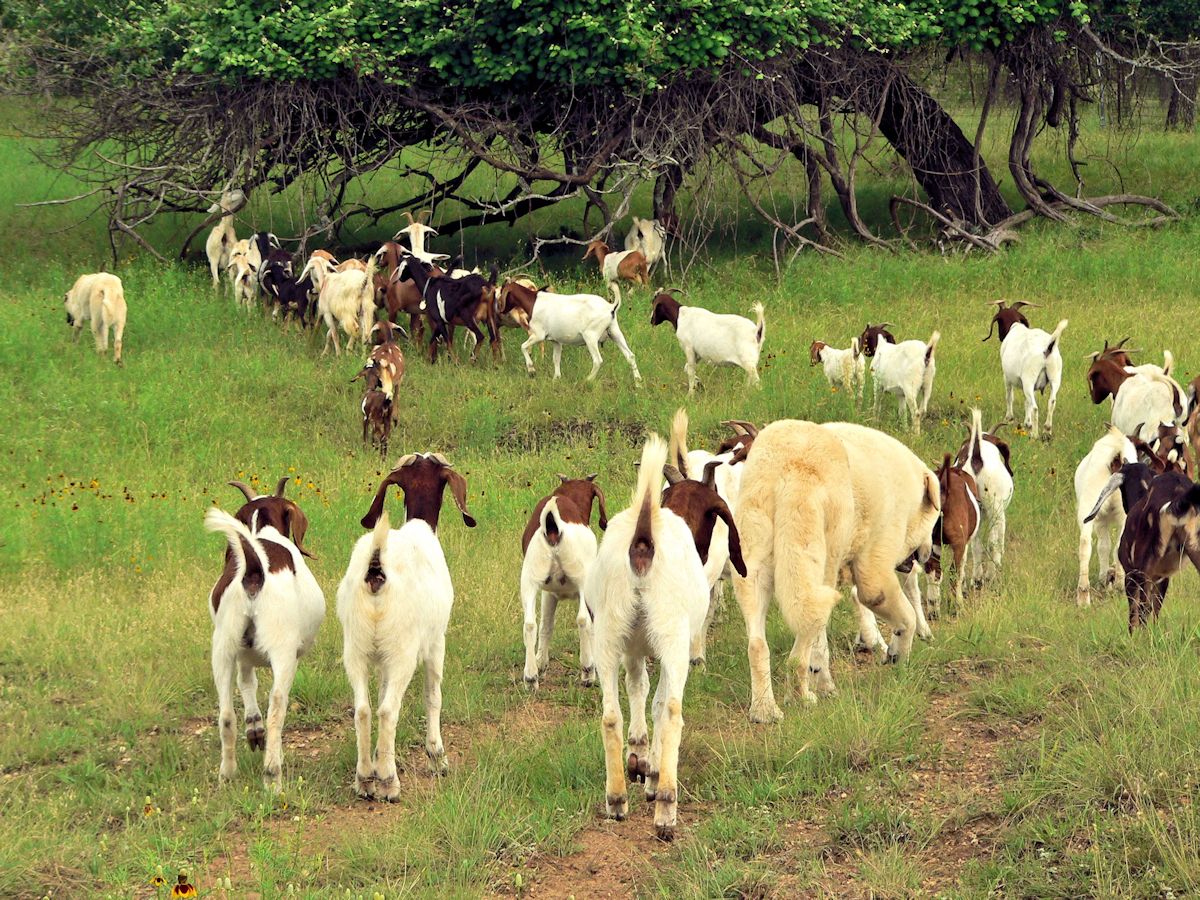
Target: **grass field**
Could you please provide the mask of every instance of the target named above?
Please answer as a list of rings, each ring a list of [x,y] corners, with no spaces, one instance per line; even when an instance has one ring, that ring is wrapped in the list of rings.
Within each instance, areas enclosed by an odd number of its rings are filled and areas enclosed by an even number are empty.
[[[439,781],[424,774],[421,698],[412,687],[398,733],[405,791],[390,807],[353,799],[354,737],[333,596],[384,465],[358,442],[357,356],[319,359],[316,339],[292,334],[210,292],[205,271],[135,258],[120,268],[130,306],[124,369],[70,341],[60,298],[77,273],[103,265],[106,243],[94,223],[63,233],[69,212],[17,210],[11,204],[69,193],[71,186],[33,162],[22,139],[0,138],[0,220],[25,243],[7,255],[0,295],[0,598],[0,897],[156,896],[152,878],[186,872],[206,896],[846,896],[1171,897],[1200,893],[1200,704],[1200,621],[1195,573],[1180,577],[1158,626],[1129,638],[1123,596],[1109,595],[1085,612],[1075,608],[1076,542],[1072,472],[1107,420],[1084,392],[1084,353],[1129,334],[1151,362],[1168,346],[1189,380],[1200,368],[1194,333],[1200,217],[1154,232],[1092,224],[1029,229],[1022,243],[997,258],[896,255],[850,247],[845,262],[802,256],[779,283],[760,243],[691,271],[688,301],[729,312],[763,300],[769,317],[762,391],[747,391],[735,370],[702,371],[706,389],[688,404],[694,446],[715,443],[721,419],[852,418],[896,432],[894,403],[876,420],[830,389],[807,359],[813,337],[841,346],[868,321],[891,320],[902,339],[943,332],[927,430],[909,444],[929,463],[960,444],[969,406],[981,405],[990,424],[1004,413],[996,344],[982,343],[993,298],[1036,300],[1035,326],[1071,319],[1062,345],[1066,371],[1051,444],[1014,437],[1016,482],[1003,575],[896,670],[853,654],[853,618],[843,604],[832,621],[838,696],[809,709],[784,697],[785,720],[773,727],[750,725],[744,627],[731,600],[711,639],[707,666],[688,681],[681,765],[680,840],[656,844],[648,809],[636,798],[628,822],[604,821],[598,690],[578,688],[573,616],[562,611],[549,674],[534,695],[522,686],[518,541],[530,508],[565,473],[599,472],[612,513],[625,506],[643,433],[664,430],[684,397],[683,358],[670,331],[650,328],[646,293],[628,298],[620,319],[646,381],[639,391],[614,347],[591,385],[582,349],[565,351],[563,381],[551,382],[548,356],[531,381],[519,363],[518,336],[506,334],[506,363],[431,367],[413,351],[393,451],[440,450],[467,476],[476,530],[447,514],[440,532],[457,590],[447,649],[443,719],[452,772]],[[206,596],[221,567],[222,544],[200,527],[208,505],[237,508],[230,478],[270,484],[283,475],[312,522],[307,541],[330,608],[315,650],[300,665],[285,734],[285,791],[278,797],[261,790],[257,760],[239,739],[240,775],[220,786]],[[1200,188],[1200,153],[1193,137],[1146,135],[1129,180],[1193,213]],[[773,613],[769,633],[777,670],[791,637]],[[600,286],[583,270],[555,273],[561,283]]]

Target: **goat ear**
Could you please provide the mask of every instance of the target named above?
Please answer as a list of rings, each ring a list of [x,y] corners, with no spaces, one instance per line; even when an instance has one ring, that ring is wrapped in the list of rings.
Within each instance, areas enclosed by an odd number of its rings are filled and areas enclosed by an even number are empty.
[[[239,489],[243,494],[248,502],[255,499],[255,496],[249,487],[244,483],[240,481],[231,481],[226,483],[232,487]]]
[[[464,477],[449,467],[444,467],[443,472],[443,477],[450,487],[454,500],[462,515],[464,523],[469,527],[474,528],[477,523],[467,510],[466,491],[466,481]]]
[[[998,313],[993,318],[989,326],[989,331],[987,335],[982,339],[982,343],[988,341],[993,335],[998,318]],[[1004,301],[998,301],[1002,303]]]
[[[307,518],[298,505],[289,500],[285,506],[285,524],[290,538],[302,555],[311,559],[317,558],[303,547],[303,542],[309,525]]]
[[[669,464],[665,464],[663,468],[664,476],[670,485],[675,485],[686,480],[683,474],[676,466]]]
[[[608,518],[604,494],[600,487],[593,482],[592,484],[594,496],[598,504],[599,510],[599,514],[598,525],[602,531],[606,530],[608,522]],[[589,481],[596,476],[589,476]]]
[[[360,521],[363,528],[370,530],[374,528],[383,512],[388,490],[392,485],[400,484],[403,473],[396,469],[386,477],[379,486],[368,511]]]
[[[712,508],[713,513],[726,524],[728,531],[728,545],[730,562],[740,576],[745,577],[747,573],[747,568],[743,557],[739,534],[731,511],[725,502],[718,495]]]
[[[925,486],[926,498],[934,510],[940,512],[942,508],[942,502],[940,486],[938,479],[932,472],[926,471],[924,478],[925,482]]]

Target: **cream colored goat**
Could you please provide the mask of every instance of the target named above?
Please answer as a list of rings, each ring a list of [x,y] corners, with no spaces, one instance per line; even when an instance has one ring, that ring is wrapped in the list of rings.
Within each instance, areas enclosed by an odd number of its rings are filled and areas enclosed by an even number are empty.
[[[95,273],[80,276],[64,297],[67,322],[74,330],[74,340],[78,341],[84,322],[90,320],[97,352],[106,354],[108,347],[109,330],[113,333],[114,363],[122,365],[122,342],[127,310],[122,282],[119,277],[108,273]]]

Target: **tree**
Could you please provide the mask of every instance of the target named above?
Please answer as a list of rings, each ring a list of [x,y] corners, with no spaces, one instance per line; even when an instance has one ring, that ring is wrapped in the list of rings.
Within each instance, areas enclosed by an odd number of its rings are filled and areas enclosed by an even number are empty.
[[[1062,218],[1067,208],[1118,220],[1104,207],[1135,202],[1171,212],[1148,198],[1082,200],[1047,183],[1033,170],[1029,149],[1041,125],[1076,127],[1078,106],[1096,80],[1096,52],[1118,53],[1093,31],[1082,0],[952,0],[948,3],[814,0],[590,0],[495,0],[369,4],[356,0],[220,0],[192,7],[169,0],[108,0],[70,25],[32,4],[18,20],[26,82],[73,98],[56,108],[51,130],[59,161],[92,182],[108,204],[113,231],[139,241],[138,228],[164,210],[203,211],[224,187],[284,189],[297,184],[309,228],[297,236],[301,244],[363,216],[371,220],[453,199],[467,211],[458,221],[438,223],[442,233],[490,221],[513,221],[539,208],[582,195],[600,214],[602,236],[627,212],[634,187],[654,179],[656,216],[676,223],[678,191],[705,166],[727,165],[758,212],[795,248],[830,249],[821,195],[827,181],[859,238],[883,244],[857,211],[856,170],[874,143],[885,139],[908,164],[921,190],[892,203],[897,226],[899,204],[922,210],[949,235],[985,249],[998,247],[1025,213],[1013,214],[976,148],[995,96],[1007,79],[1016,87],[1021,107],[1010,141],[1009,170],[1031,214]],[[990,76],[981,127],[972,142],[914,75],[931,54],[965,49],[990,61]],[[348,185],[358,176],[401,163],[428,188],[381,208],[346,201]],[[804,162],[808,190],[801,216],[778,207],[763,187],[792,159]],[[497,175],[486,194],[466,188],[481,169]],[[411,163],[417,147],[430,162]],[[1150,67],[1162,53],[1134,61]]]

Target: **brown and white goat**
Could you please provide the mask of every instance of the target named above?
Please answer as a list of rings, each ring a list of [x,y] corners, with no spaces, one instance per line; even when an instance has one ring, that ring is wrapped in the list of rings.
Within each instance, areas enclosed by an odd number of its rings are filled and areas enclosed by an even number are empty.
[[[278,791],[282,782],[282,733],[290,690],[299,659],[313,644],[325,611],[324,595],[303,559],[310,555],[302,546],[308,523],[298,505],[282,496],[289,479],[282,478],[272,496],[257,496],[242,482],[229,482],[243,493],[247,502],[232,516],[214,507],[206,513],[205,528],[224,534],[227,541],[224,569],[208,598],[213,625],[212,670],[218,696],[221,749],[220,776],[224,781],[236,773],[234,715],[232,694],[235,675],[243,700],[247,741],[253,750],[265,750],[263,776],[265,785]],[[273,677],[265,729],[257,698],[255,667],[271,666]]]
[[[936,473],[940,490],[942,509],[933,531],[933,551],[926,569],[930,576],[930,590],[926,600],[932,608],[940,608],[942,572],[940,547],[947,546],[951,548],[955,571],[954,591],[956,603],[961,607],[963,600],[962,586],[965,575],[964,564],[968,550],[974,540],[979,527],[981,516],[978,488],[975,479],[969,471],[952,464],[951,455],[947,453]]]
[[[580,593],[587,570],[595,559],[597,544],[590,523],[593,504],[599,503],[599,527],[606,530],[608,521],[604,494],[595,483],[596,473],[581,479],[572,479],[559,474],[560,483],[549,496],[542,498],[535,506],[522,536],[521,595],[524,615],[523,632],[525,651],[524,682],[536,688],[540,676],[548,667],[557,603],[564,598],[578,600],[576,620],[580,640],[579,660],[581,684],[588,686],[595,682],[595,672],[592,649],[592,624],[590,615]],[[539,630],[536,615],[539,592],[541,621]]]
[[[616,300],[620,301],[619,281],[624,280],[649,288],[648,262],[644,254],[638,250],[612,251],[604,241],[596,240],[589,243],[582,259],[586,260],[592,256],[596,259],[604,279]]]

